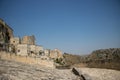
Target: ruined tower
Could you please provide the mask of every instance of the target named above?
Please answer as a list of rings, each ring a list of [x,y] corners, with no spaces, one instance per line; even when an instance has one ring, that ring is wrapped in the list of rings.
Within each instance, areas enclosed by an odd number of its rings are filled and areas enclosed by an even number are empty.
[[[23,44],[35,45],[35,39],[34,35],[30,36],[24,36],[22,39],[22,44]]]

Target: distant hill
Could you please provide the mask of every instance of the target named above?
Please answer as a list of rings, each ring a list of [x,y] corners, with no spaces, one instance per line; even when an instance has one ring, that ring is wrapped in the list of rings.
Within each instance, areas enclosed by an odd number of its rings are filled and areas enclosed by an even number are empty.
[[[76,55],[65,53],[64,52],[63,56],[65,60],[65,63],[68,65],[73,65],[79,63],[80,63],[80,61],[81,57],[78,55]]]
[[[102,49],[91,52],[93,53],[89,56],[91,59],[92,60],[103,60],[101,59],[106,60],[119,61],[120,59],[120,48],[111,48],[109,49]]]
[[[110,48],[108,49],[102,49],[93,51],[91,54],[85,56],[75,55],[66,53],[65,52],[63,56],[64,56],[65,61],[66,65],[71,65],[69,66],[77,65],[82,66],[80,65],[84,66],[83,65],[87,67],[91,67],[102,68],[107,68],[120,70],[120,48]]]

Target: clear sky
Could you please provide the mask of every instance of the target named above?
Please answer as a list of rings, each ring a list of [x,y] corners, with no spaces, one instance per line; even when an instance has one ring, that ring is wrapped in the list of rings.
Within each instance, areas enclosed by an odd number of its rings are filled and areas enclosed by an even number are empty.
[[[25,35],[35,35],[36,39],[36,43],[40,45],[43,45],[44,48],[47,48],[52,49],[57,48],[65,52],[76,54],[86,54],[90,53],[94,50],[98,49],[113,48],[120,48],[120,0],[0,0],[0,18],[2,18],[7,24],[13,28],[15,37],[16,36],[20,36],[21,37]]]

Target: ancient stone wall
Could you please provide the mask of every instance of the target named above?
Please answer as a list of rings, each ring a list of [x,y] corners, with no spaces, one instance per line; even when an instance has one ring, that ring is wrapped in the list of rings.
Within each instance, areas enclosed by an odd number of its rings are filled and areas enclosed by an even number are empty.
[[[32,34],[32,36],[24,36],[22,39],[22,44],[23,44],[35,45],[35,38]]]
[[[29,56],[28,55],[29,51],[28,53],[29,49],[28,47],[30,47],[26,44],[18,44],[17,47],[17,52],[16,50],[17,55],[25,56]]]
[[[10,28],[1,18],[0,21],[0,51],[8,51],[9,49],[10,38],[14,37],[13,36],[13,32],[12,28]]]
[[[53,61],[49,60],[41,60],[41,58],[36,58],[38,57],[34,58],[36,57],[30,57],[26,56],[28,57],[22,56],[17,56],[17,55],[4,52],[0,52],[0,57],[1,59],[10,60],[18,62],[21,62],[26,64],[37,65],[46,67],[55,68],[54,63]]]
[[[50,56],[50,49],[46,49],[45,48],[44,53],[46,56]]]
[[[35,47],[35,51],[37,54],[44,51],[43,47],[41,46],[36,45]]]
[[[18,37],[12,37],[10,40],[10,44],[11,44],[15,45],[20,44],[20,38]]]
[[[60,50],[56,49],[52,50],[50,50],[50,56],[49,57],[53,59],[59,58],[63,58],[62,53]]]
[[[9,27],[4,21],[0,19],[0,29],[1,37],[2,35],[5,39],[5,42],[8,43],[11,37],[12,39],[13,36],[13,32],[12,28]]]

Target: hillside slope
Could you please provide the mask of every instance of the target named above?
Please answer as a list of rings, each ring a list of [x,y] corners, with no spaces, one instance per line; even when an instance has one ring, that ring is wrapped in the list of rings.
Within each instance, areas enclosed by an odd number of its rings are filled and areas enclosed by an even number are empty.
[[[111,69],[120,70],[120,48],[111,48],[109,49],[102,49],[93,51],[91,54],[83,56],[70,54],[66,53],[63,55],[65,60],[66,65],[74,66],[73,65],[80,67],[82,66],[83,67],[99,68],[104,68]]]

